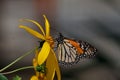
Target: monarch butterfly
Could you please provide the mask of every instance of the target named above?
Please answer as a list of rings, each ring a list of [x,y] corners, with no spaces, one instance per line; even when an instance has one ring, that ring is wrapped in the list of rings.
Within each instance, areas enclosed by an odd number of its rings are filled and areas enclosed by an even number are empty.
[[[60,63],[67,64],[72,64],[76,63],[82,58],[90,58],[94,56],[95,56],[95,55],[97,51],[97,49],[93,47],[93,46],[86,42],[79,40],[78,41],[71,39],[65,37],[60,33],[58,38],[56,38],[57,42],[57,49],[58,59]]]

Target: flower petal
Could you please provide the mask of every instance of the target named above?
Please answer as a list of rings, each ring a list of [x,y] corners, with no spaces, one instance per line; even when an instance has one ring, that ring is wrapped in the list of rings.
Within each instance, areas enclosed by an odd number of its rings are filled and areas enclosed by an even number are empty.
[[[36,70],[37,62],[37,61],[34,57],[33,60],[33,65],[35,70]]]
[[[50,34],[50,25],[48,21],[48,20],[45,15],[43,15],[45,20],[45,24],[46,32],[46,36],[47,38]]]
[[[51,50],[52,56],[51,54],[53,62],[55,69],[56,67],[56,72],[58,80],[61,80],[61,75],[59,65],[54,51],[53,50],[52,48]]]
[[[38,56],[39,52],[38,46],[35,50],[35,59],[38,60]]]
[[[46,66],[47,70],[46,73],[47,71],[46,75],[47,79],[52,80],[54,80],[55,72],[55,66],[53,57],[54,57],[51,52],[50,52],[48,57],[46,61]]]
[[[43,46],[41,50],[38,55],[38,64],[41,65],[44,61],[45,63],[46,58],[47,60],[48,55],[50,52],[50,44],[48,42],[44,42]]]
[[[33,75],[30,80],[38,80],[38,77],[34,75]]]
[[[55,54],[52,49],[51,50],[48,57],[46,61],[47,72],[46,76],[49,80],[53,80],[55,76],[55,70],[57,74],[57,76],[58,79],[56,80],[61,80],[60,70],[59,67],[56,56],[55,55]],[[52,64],[52,65],[51,66],[51,64]]]
[[[24,29],[33,35],[40,39],[45,40],[45,37],[43,35],[36,31],[26,26],[20,25],[19,27]]]
[[[34,23],[36,25],[38,25],[36,26],[40,29],[44,36],[45,36],[45,34],[44,30],[40,24],[36,21],[28,19],[22,19],[19,21],[26,21]]]

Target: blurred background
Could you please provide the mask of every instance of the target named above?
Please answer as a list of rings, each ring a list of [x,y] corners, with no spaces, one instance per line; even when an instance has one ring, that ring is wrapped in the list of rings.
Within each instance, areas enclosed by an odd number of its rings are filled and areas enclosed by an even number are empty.
[[[53,36],[56,32],[61,32],[64,36],[78,40],[82,40],[86,41],[95,46],[98,50],[98,54],[95,58],[91,59],[85,59],[80,61],[79,64],[73,65],[73,66],[69,68],[65,68],[61,67],[62,75],[62,80],[120,80],[120,4],[120,0],[1,0],[0,3],[0,56],[0,68],[4,67],[5,66],[17,58],[30,50],[39,44],[37,39],[29,34],[25,31],[22,29],[18,28],[19,23],[20,25],[19,19],[25,18],[30,19],[36,20],[42,24],[44,23],[44,20],[42,14],[46,14],[50,22],[52,28],[52,32]],[[29,65],[32,65],[32,59],[34,55],[32,54],[23,59],[7,70],[8,71],[17,68]],[[11,80],[16,74],[24,78],[21,79],[24,80],[29,80],[30,76],[31,76],[35,73],[32,69],[21,71],[11,75],[5,75]],[[31,26],[33,28],[34,24],[27,23],[27,25]],[[36,27],[33,29],[37,29]]]

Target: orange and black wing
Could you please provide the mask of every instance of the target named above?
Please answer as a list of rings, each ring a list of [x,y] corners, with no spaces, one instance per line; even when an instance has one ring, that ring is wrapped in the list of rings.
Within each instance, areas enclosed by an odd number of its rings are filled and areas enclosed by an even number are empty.
[[[77,41],[70,39],[63,37],[65,36],[59,35],[61,36],[57,39],[58,45],[57,44],[58,50],[58,59],[60,63],[67,64],[65,63],[69,64],[73,64],[76,63],[82,58],[87,58],[88,57],[89,58],[95,56],[97,50],[93,46],[86,42],[82,41],[78,40],[80,41]]]
[[[90,58],[95,56],[97,51],[97,49],[87,42],[86,42],[79,40],[78,42],[81,49],[84,51],[83,56],[84,57]]]

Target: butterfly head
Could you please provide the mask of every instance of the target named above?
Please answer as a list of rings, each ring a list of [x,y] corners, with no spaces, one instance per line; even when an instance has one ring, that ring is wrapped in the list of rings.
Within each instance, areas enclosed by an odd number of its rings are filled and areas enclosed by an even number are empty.
[[[64,37],[60,32],[58,38],[56,38],[56,39],[59,44],[63,43]]]

